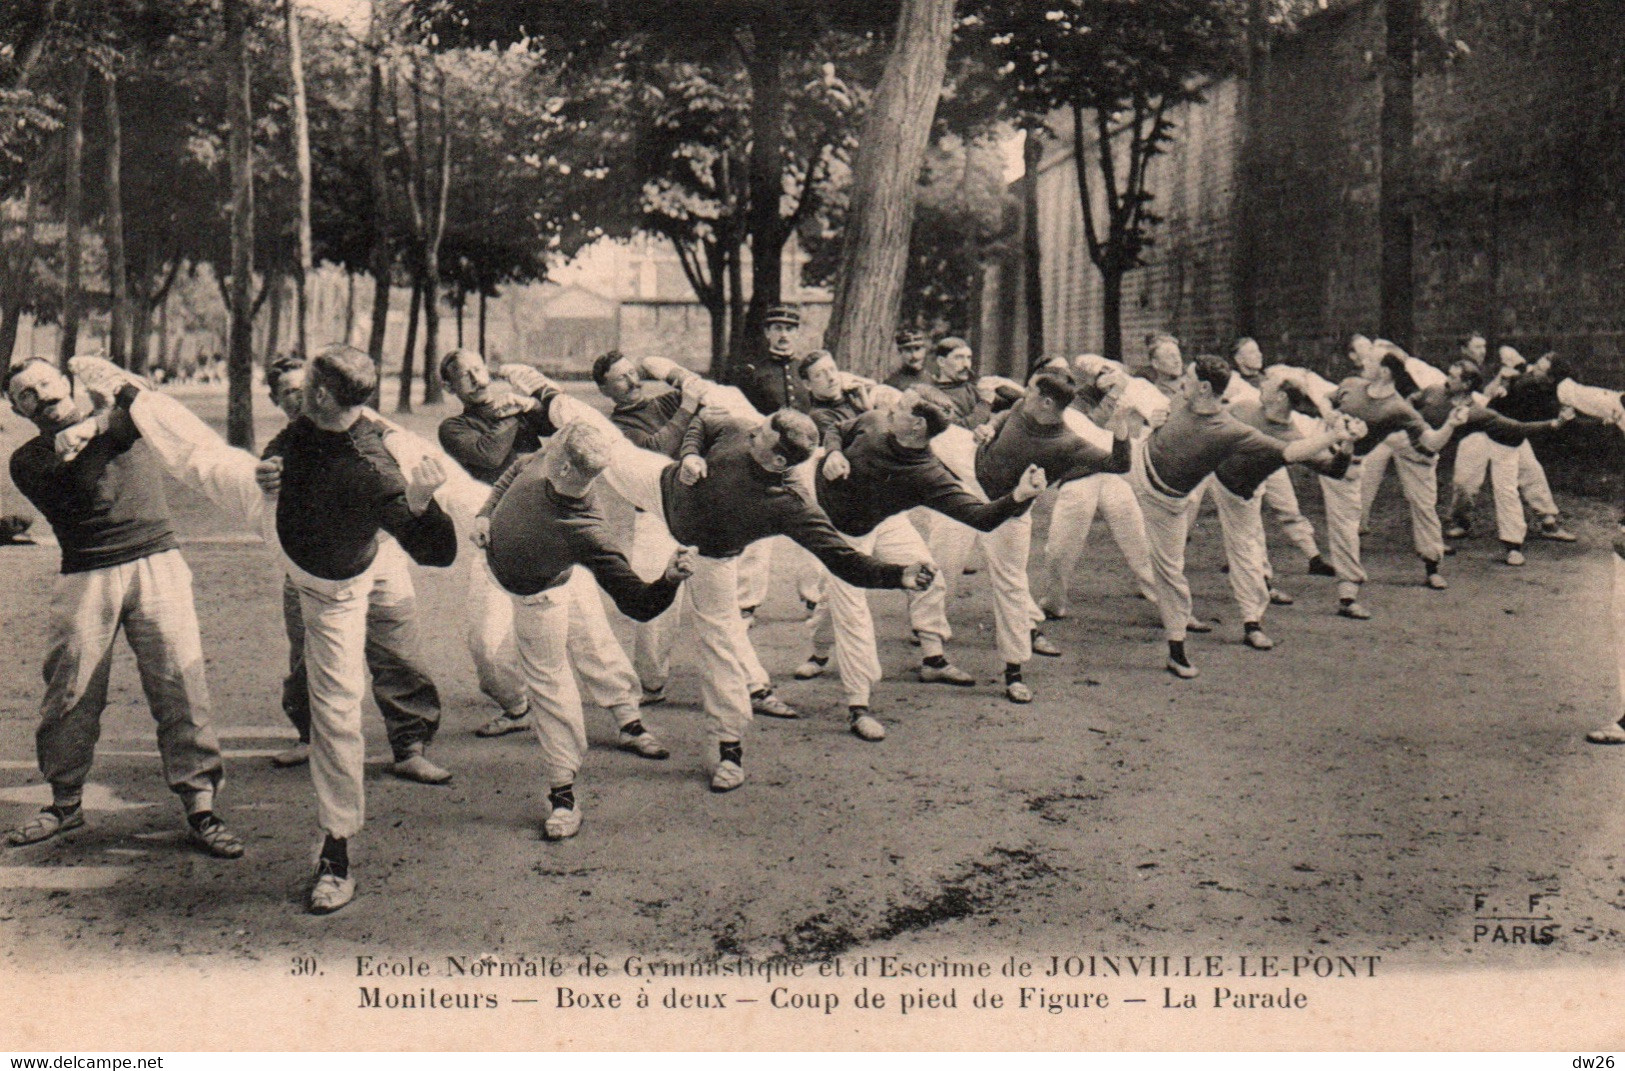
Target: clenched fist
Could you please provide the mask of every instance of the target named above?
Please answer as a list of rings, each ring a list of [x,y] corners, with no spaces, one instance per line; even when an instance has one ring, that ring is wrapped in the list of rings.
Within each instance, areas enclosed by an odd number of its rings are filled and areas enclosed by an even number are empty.
[[[850,464],[842,452],[837,450],[828,454],[825,458],[822,467],[822,473],[827,480],[838,480],[846,478],[850,473]]]
[[[436,490],[446,482],[447,474],[436,458],[427,455],[413,468],[406,490],[406,495],[409,509],[415,515],[421,514],[428,506]]]
[[[693,454],[684,457],[679,467],[679,480],[685,486],[692,486],[708,476],[708,467],[703,457]]]
[[[262,492],[268,495],[274,495],[279,492],[283,466],[282,457],[274,456],[262,460],[257,464],[255,472],[255,479]]]
[[[694,569],[694,557],[696,553],[695,548],[688,546],[681,546],[674,552],[664,572],[664,578],[669,581],[679,582],[692,576]]]
[[[1012,497],[1018,502],[1025,502],[1038,496],[1047,486],[1047,477],[1044,469],[1036,465],[1029,465],[1012,493]]]
[[[94,438],[98,434],[99,428],[96,420],[92,418],[80,422],[57,433],[54,440],[54,452],[64,464],[73,461]]]
[[[905,567],[902,578],[904,590],[917,591],[923,591],[930,587],[935,578],[936,572],[931,563],[925,562],[918,562]]]

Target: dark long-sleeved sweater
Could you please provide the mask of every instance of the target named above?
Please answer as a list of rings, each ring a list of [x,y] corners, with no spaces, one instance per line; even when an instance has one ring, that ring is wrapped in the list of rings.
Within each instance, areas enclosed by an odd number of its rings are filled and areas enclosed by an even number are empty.
[[[806,499],[785,474],[765,470],[748,451],[753,423],[706,410],[692,422],[683,445],[684,454],[697,453],[705,459],[709,474],[691,487],[682,485],[675,463],[661,475],[664,512],[670,532],[681,543],[694,545],[704,557],[722,558],[737,555],[753,542],[776,535],[787,536],[811,552],[837,577],[853,586],[871,588],[901,588],[904,566],[889,564],[857,551],[840,535],[822,509]]]
[[[1266,479],[1286,464],[1284,458],[1269,451],[1249,451],[1232,455],[1219,465],[1215,472],[1216,479],[1229,491],[1241,498],[1251,498]],[[1243,399],[1229,404],[1228,409],[1232,416],[1279,442],[1288,443],[1302,439],[1305,433],[1295,421],[1278,422],[1270,418],[1259,400]],[[1309,467],[1334,479],[1341,479],[1347,472],[1352,460],[1351,449],[1334,450],[1329,458],[1304,462]]]
[[[407,502],[405,477],[385,444],[386,428],[375,419],[362,415],[345,432],[324,431],[304,416],[292,421],[266,446],[265,457],[281,456],[283,465],[276,517],[277,532],[284,551],[300,569],[325,580],[345,580],[359,575],[371,565],[377,550],[379,530],[388,532],[415,561],[426,566],[449,566],[456,560],[457,540],[452,521],[432,499],[422,513],[413,515]]]
[[[503,588],[516,595],[532,595],[564,583],[574,565],[586,566],[623,613],[637,621],[652,620],[671,605],[680,584],[662,577],[646,584],[631,568],[591,495],[577,499],[560,494],[544,476],[538,454],[519,460],[499,479],[481,515],[490,519],[487,555],[493,573]]]
[[[1526,421],[1512,418],[1490,408],[1474,403],[1470,397],[1452,396],[1444,385],[1422,389],[1409,400],[1431,427],[1442,427],[1457,405],[1467,405],[1469,410],[1466,422],[1456,427],[1452,437],[1455,442],[1474,432],[1482,432],[1494,442],[1507,446],[1518,446],[1531,436],[1555,430],[1562,425],[1555,419]]]
[[[886,518],[922,505],[981,531],[992,531],[1005,521],[1026,512],[1031,502],[1017,502],[1007,494],[989,503],[968,491],[929,447],[913,448],[900,445],[889,431],[886,411],[873,411],[846,423],[839,428],[842,452],[852,469],[847,477],[839,480],[825,479],[821,465],[814,481],[819,503],[839,531],[854,536],[865,535]]]
[[[683,395],[681,391],[673,390],[651,395],[646,394],[638,401],[627,406],[615,406],[610,415],[610,420],[635,446],[671,457],[677,457],[683,436],[694,416],[694,410],[682,407]]]
[[[178,546],[163,488],[161,467],[145,443],[139,442],[139,432],[127,411],[134,391],[126,387],[109,413],[107,429],[94,437],[71,462],[63,462],[56,456],[53,438],[41,434],[15,450],[10,461],[11,480],[49,522],[61,549],[60,573],[71,574],[128,563]]]
[[[1044,470],[1048,485],[1053,486],[1102,472],[1125,473],[1129,471],[1131,455],[1129,439],[1115,438],[1111,450],[1104,450],[1085,441],[1062,423],[1042,424],[1017,409],[998,417],[995,438],[979,446],[976,456],[977,479],[986,493],[993,496],[1007,494],[1014,490],[1027,466],[1036,464]]]
[[[539,450],[540,440],[557,432],[550,417],[551,403],[559,392],[547,386],[532,395],[540,404],[536,410],[503,417],[495,417],[487,406],[465,406],[463,412],[442,422],[437,432],[442,448],[477,480],[491,485],[521,455]]]

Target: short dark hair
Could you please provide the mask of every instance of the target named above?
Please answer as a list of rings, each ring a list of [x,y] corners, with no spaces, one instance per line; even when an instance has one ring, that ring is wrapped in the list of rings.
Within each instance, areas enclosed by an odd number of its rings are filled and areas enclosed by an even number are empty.
[[[365,404],[371,397],[378,383],[377,371],[367,353],[346,344],[333,344],[322,349],[312,358],[309,365],[311,381],[325,387],[339,405],[349,408]]]
[[[1037,373],[1031,380],[1031,386],[1050,399],[1060,408],[1065,408],[1073,402],[1077,393],[1077,383],[1069,371],[1048,370]]]
[[[1460,336],[1458,340],[1458,348],[1463,350],[1467,349],[1473,339],[1479,339],[1485,341],[1487,346],[1487,336],[1480,331],[1476,330],[1471,330]]]
[[[776,411],[769,419],[769,424],[779,437],[776,451],[792,466],[798,465],[807,460],[818,443],[818,429],[808,414],[788,408]]]
[[[925,420],[928,435],[933,438],[947,429],[952,422],[952,409],[943,395],[934,390],[917,392],[916,400],[911,410],[912,414]]]
[[[594,360],[591,371],[594,382],[601,387],[606,382],[611,368],[620,360],[627,359],[626,355],[617,350],[612,349],[600,355]]]
[[[822,360],[827,359],[834,360],[833,354],[826,350],[818,349],[810,352],[800,359],[797,365],[798,374],[800,378],[807,379],[812,369]]]
[[[1381,365],[1390,371],[1396,391],[1403,397],[1408,397],[1416,392],[1418,388],[1416,382],[1407,369],[1403,352],[1390,343],[1385,349],[1380,360]]]
[[[1313,400],[1305,390],[1295,382],[1283,381],[1280,388],[1292,408],[1296,410],[1307,412],[1314,412]]]
[[[442,382],[449,381],[453,366],[459,361],[466,357],[474,357],[485,363],[484,355],[475,350],[464,348],[456,348],[445,354],[439,362],[438,373]]]
[[[274,401],[277,397],[280,381],[289,373],[303,369],[307,362],[297,355],[287,354],[274,358],[268,365],[265,374],[265,379],[268,390]]]
[[[1196,377],[1210,386],[1215,396],[1222,395],[1228,387],[1233,371],[1229,363],[1220,357],[1210,354],[1204,354],[1196,357],[1193,363]]]
[[[1547,376],[1554,384],[1564,379],[1571,377],[1571,370],[1566,359],[1554,351],[1550,351],[1537,360],[1549,358]]]
[[[0,380],[0,390],[3,390],[8,398],[10,385],[14,378],[30,365],[37,363],[45,364],[59,371],[62,371],[55,362],[43,356],[32,355],[10,365],[5,371],[3,380]]]
[[[968,342],[958,336],[948,336],[938,341],[936,345],[936,355],[940,358],[946,356],[959,349],[972,349]]]
[[[1231,349],[1231,353],[1232,361],[1241,349],[1250,344],[1257,346],[1256,340],[1249,336],[1240,336],[1234,343]]]
[[[1453,363],[1451,367],[1459,370],[1458,377],[1465,388],[1469,391],[1476,391],[1482,386],[1484,378],[1482,369],[1476,362],[1466,359],[1460,359]]]

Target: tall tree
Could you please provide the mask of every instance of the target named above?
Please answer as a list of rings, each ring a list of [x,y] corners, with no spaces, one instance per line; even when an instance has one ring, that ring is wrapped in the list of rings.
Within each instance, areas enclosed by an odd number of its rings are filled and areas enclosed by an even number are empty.
[[[424,314],[424,365],[425,403],[439,402],[442,388],[434,371],[438,364],[440,273],[440,249],[445,231],[451,182],[452,135],[446,88],[446,76],[435,57],[413,50],[409,60],[406,93],[399,92],[397,73],[392,67],[388,77],[388,96],[401,173],[399,179],[406,196],[415,250],[413,262],[418,272],[414,283]],[[403,403],[409,407],[409,387],[403,384]],[[409,110],[403,115],[400,99],[404,95],[409,102]],[[403,367],[403,377],[410,373]]]
[[[890,363],[891,339],[898,320],[921,167],[946,68],[954,21],[954,0],[903,0],[893,49],[866,121],[855,161],[851,205],[847,215],[841,265],[826,343],[842,366],[874,376]]]
[[[118,76],[114,70],[108,70],[102,74],[106,123],[106,212],[105,219],[107,262],[111,294],[109,356],[118,365],[127,366],[129,362],[129,300],[123,205],[122,166],[122,126],[119,108]]]
[[[81,63],[73,73],[65,132],[64,185],[63,293],[60,320],[59,359],[63,366],[76,354],[82,299],[81,275],[83,258],[81,246],[83,222],[84,103],[88,80],[88,65]]]
[[[298,178],[298,226],[296,282],[296,327],[297,351],[301,357],[308,357],[308,339],[309,319],[307,287],[313,267],[313,246],[311,213],[312,181],[308,114],[300,21],[295,0],[284,0],[285,25],[288,45],[290,81],[294,121],[293,138],[296,170]]]
[[[1009,104],[1031,124],[1059,109],[1070,109],[1071,137],[1086,248],[1102,279],[1102,352],[1109,357],[1122,356],[1121,304],[1124,274],[1141,264],[1160,218],[1152,209],[1148,185],[1150,161],[1165,151],[1174,136],[1173,108],[1202,100],[1205,81],[1231,71],[1241,57],[1246,0],[1018,0],[968,0],[975,36],[992,57]]]
[[[227,363],[228,389],[227,437],[232,445],[249,449],[254,445],[252,398],[253,353],[252,348],[253,310],[254,197],[253,124],[251,93],[252,77],[247,0],[224,0],[225,40],[230,128],[230,167],[232,179],[231,233],[230,328]]]
[[[1380,324],[1383,336],[1409,348],[1414,330],[1414,289],[1413,250],[1414,222],[1413,171],[1415,51],[1418,25],[1418,0],[1384,0],[1384,53],[1382,72],[1382,102],[1379,119],[1381,160],[1379,204],[1380,256]]]

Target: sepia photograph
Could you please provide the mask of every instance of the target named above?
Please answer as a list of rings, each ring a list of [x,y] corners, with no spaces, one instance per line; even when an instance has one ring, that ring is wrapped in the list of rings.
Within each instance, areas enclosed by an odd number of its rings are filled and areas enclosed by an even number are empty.
[[[256,1053],[653,1051],[1550,1052],[1558,1067],[1610,1068],[1625,1042],[1625,16],[1612,0],[8,0],[0,5],[0,925],[0,1035],[15,1067],[89,1067],[82,1054]]]

